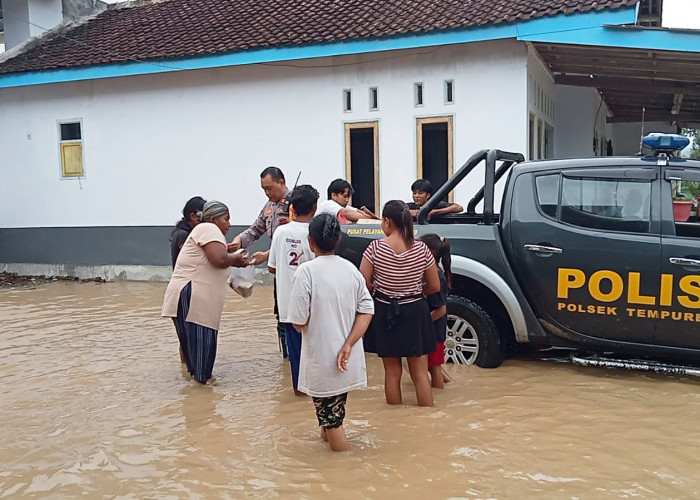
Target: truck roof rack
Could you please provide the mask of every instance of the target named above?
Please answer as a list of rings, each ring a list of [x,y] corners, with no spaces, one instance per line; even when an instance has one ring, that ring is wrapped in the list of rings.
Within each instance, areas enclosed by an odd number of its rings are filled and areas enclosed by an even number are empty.
[[[430,197],[418,214],[417,219],[418,224],[426,224],[428,220],[428,215],[435,205],[459,184],[478,164],[485,160],[485,181],[483,186],[468,203],[467,214],[474,214],[476,205],[483,199],[484,203],[484,210],[483,214],[484,224],[494,224],[494,185],[513,165],[524,161],[524,156],[519,153],[506,152],[496,149],[489,150],[481,150],[471,156],[467,162]],[[496,171],[496,164],[499,161],[503,162]]]

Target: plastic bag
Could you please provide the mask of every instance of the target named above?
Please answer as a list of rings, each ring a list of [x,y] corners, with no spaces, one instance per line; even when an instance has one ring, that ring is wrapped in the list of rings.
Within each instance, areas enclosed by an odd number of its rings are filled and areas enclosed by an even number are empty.
[[[248,266],[246,267],[231,267],[229,276],[227,282],[232,289],[243,298],[249,298],[252,294],[255,277],[255,266]],[[248,255],[245,250],[239,250],[239,252],[245,252],[244,257]]]

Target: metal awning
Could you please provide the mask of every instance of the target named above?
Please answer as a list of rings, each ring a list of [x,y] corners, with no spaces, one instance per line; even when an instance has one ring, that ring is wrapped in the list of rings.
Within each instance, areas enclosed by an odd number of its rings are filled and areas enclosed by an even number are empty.
[[[612,114],[607,118],[608,123],[641,122],[644,109],[644,121],[663,121],[675,124],[679,127],[700,128],[700,31],[686,33],[698,39],[698,51],[680,50],[676,51],[635,47],[619,47],[538,42],[533,42],[533,46],[537,51],[554,76],[555,84],[597,88]],[[638,27],[629,27],[636,31]]]

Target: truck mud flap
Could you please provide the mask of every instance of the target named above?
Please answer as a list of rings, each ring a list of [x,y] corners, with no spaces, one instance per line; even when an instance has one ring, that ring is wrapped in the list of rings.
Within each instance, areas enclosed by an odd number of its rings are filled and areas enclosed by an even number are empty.
[[[587,357],[571,354],[570,359],[575,364],[583,366],[590,366],[612,368],[623,368],[629,370],[647,371],[648,372],[678,375],[696,376],[700,376],[700,368],[680,365],[670,364],[646,360],[627,360],[594,356]]]

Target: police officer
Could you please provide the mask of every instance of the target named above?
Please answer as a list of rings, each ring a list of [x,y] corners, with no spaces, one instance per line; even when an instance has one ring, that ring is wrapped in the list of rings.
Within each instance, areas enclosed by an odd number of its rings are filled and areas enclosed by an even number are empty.
[[[277,167],[270,166],[263,170],[260,175],[262,188],[268,198],[268,202],[263,207],[255,222],[247,229],[235,237],[229,245],[229,251],[234,251],[242,248],[246,248],[266,232],[271,239],[278,225],[286,224],[290,220],[289,207],[289,202],[291,191],[287,188],[283,172]],[[256,265],[266,261],[269,255],[269,250],[255,253],[250,257],[250,264]],[[287,352],[283,328],[278,321],[277,329],[283,356],[287,359]],[[275,301],[274,312],[277,317],[277,303],[275,294]]]

